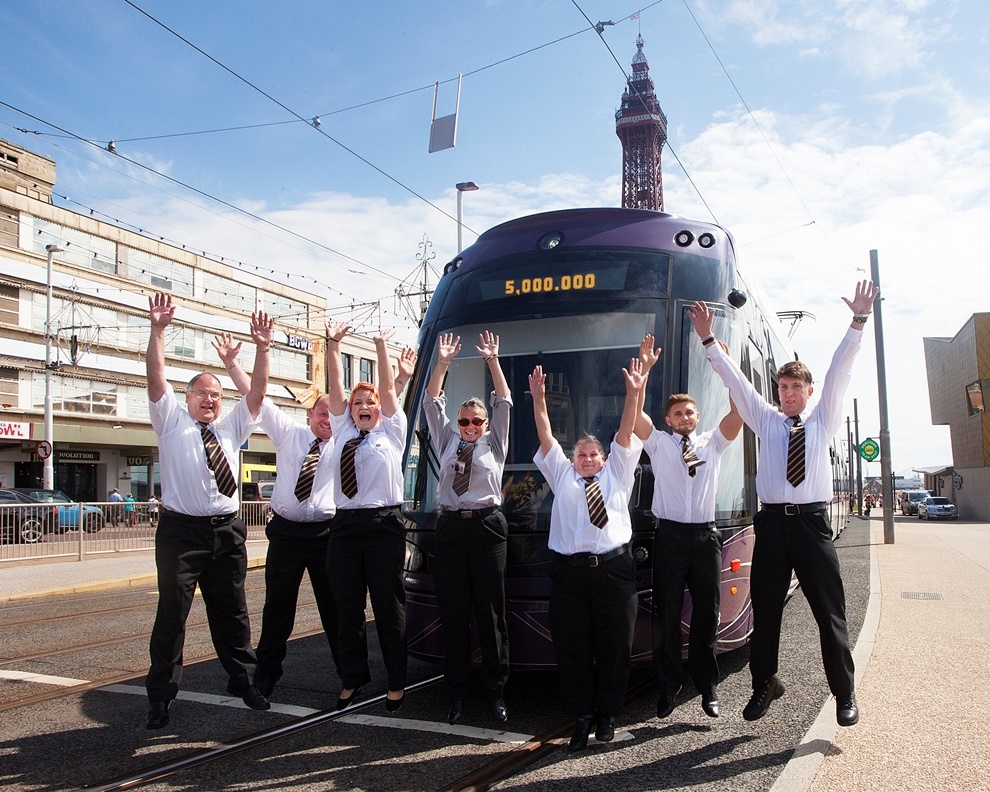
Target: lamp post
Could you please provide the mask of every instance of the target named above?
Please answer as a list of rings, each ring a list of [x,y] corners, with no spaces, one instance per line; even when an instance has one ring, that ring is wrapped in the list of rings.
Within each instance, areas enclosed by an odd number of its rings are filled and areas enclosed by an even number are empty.
[[[458,254],[463,250],[462,239],[462,197],[464,192],[471,191],[477,191],[480,187],[474,182],[462,182],[455,185],[457,192],[457,203],[456,207],[457,223],[457,250]]]
[[[51,388],[52,366],[51,354],[52,350],[51,318],[52,312],[52,274],[53,254],[64,251],[56,245],[50,243],[46,246],[47,256],[47,282],[46,305],[45,340],[45,439],[52,449],[54,441],[53,418],[53,405]],[[43,461],[43,489],[54,489],[54,451]]]

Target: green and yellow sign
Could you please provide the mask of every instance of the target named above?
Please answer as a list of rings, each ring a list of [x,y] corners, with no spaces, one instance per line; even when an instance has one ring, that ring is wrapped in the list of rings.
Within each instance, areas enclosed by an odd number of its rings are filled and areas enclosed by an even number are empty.
[[[880,451],[879,444],[874,439],[866,439],[859,445],[859,452],[862,458],[870,462],[878,458]]]

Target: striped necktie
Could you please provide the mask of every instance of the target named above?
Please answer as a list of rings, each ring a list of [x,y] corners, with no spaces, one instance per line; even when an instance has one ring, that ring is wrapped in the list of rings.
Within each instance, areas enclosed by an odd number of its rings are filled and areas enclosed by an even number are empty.
[[[586,489],[586,497],[590,519],[591,523],[600,529],[604,529],[608,523],[608,517],[602,493],[598,482],[592,477],[584,478]]]
[[[228,498],[234,496],[237,491],[236,482],[226,458],[216,436],[206,423],[198,422],[205,449],[207,465],[213,473],[219,492]]]
[[[347,441],[343,446],[340,459],[340,484],[342,493],[352,500],[358,494],[358,485],[355,461],[357,449],[368,433],[368,430],[360,430],[359,435]]]
[[[799,416],[795,416],[793,425],[790,429],[788,448],[786,478],[787,482],[796,487],[805,480],[806,470],[805,445],[805,427]]]
[[[296,499],[301,502],[307,500],[311,494],[317,468],[319,463],[321,451],[321,439],[315,438],[302,462],[294,492]]]
[[[462,497],[469,489],[472,469],[473,455],[475,444],[466,442],[462,440],[457,455],[457,464],[456,471],[452,487],[455,494]]]
[[[684,436],[682,446],[682,457],[687,467],[688,473],[690,477],[694,477],[697,471],[696,468],[705,463],[704,461],[698,458],[692,446],[688,436]]]

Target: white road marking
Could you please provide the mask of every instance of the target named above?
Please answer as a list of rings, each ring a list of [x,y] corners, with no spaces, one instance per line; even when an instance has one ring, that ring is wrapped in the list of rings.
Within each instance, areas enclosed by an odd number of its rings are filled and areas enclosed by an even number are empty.
[[[0,670],[0,679],[5,679],[68,687],[85,684],[89,681],[87,680],[66,678],[13,670]]]
[[[181,700],[242,709],[249,709],[240,698],[228,695],[218,695],[183,691],[178,692],[177,699]],[[277,713],[301,717],[317,714],[320,710],[272,702],[271,707],[267,712]],[[100,688],[100,690],[134,695],[146,696],[148,692],[142,687],[126,685],[110,685]]]
[[[419,720],[376,716],[355,713],[341,717],[337,721],[361,725],[412,730],[461,736],[480,740],[518,744],[530,741],[532,736],[523,734],[466,726]]]

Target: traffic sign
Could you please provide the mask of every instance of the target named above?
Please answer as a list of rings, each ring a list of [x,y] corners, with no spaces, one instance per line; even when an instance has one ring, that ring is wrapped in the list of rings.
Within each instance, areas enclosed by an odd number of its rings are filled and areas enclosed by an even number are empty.
[[[874,461],[880,455],[880,449],[878,443],[874,440],[868,438],[862,442],[859,448],[860,455],[867,461]]]
[[[37,443],[36,448],[36,455],[42,460],[47,460],[52,455],[53,449],[52,444],[46,440],[42,440]]]

